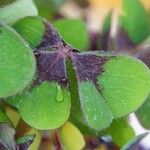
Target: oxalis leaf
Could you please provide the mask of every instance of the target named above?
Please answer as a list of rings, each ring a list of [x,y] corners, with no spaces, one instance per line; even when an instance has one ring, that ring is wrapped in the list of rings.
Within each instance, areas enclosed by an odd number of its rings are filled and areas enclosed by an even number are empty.
[[[12,29],[3,23],[0,23],[0,98],[3,98],[14,95],[20,92],[32,81],[35,71],[36,66],[35,65],[35,58],[28,44],[23,40],[19,34],[18,34]]]
[[[35,128],[40,129],[52,129],[60,127],[64,122],[68,119],[70,110],[70,97],[68,91],[65,89],[61,89],[60,85],[56,84],[58,83],[52,82],[50,83],[45,81],[40,85],[37,87],[33,89],[31,93],[28,92],[16,97],[14,101],[18,101],[17,103],[19,111],[23,120],[27,122],[27,123]],[[19,101],[19,105],[18,104]]]
[[[99,52],[88,52],[80,53],[75,49],[66,44],[58,35],[58,34],[50,24],[43,19],[30,17],[30,23],[36,19],[42,22],[45,27],[46,31],[43,35],[43,37],[38,43],[34,50],[36,56],[38,69],[38,76],[37,80],[33,86],[33,89],[22,95],[17,97],[10,101],[13,105],[17,106],[23,119],[32,126],[39,129],[49,129],[59,127],[66,121],[69,115],[70,105],[70,97],[69,90],[71,94],[71,101],[72,105],[71,110],[71,116],[94,130],[101,130],[108,127],[114,118],[118,118],[126,115],[134,111],[144,102],[150,91],[150,72],[146,65],[137,59],[126,56],[112,54]],[[20,31],[26,29],[26,27],[18,24],[18,28],[23,27]],[[25,38],[31,34],[24,36]],[[24,18],[25,21],[28,18]]]
[[[29,1],[25,0],[1,0],[0,5],[0,19],[5,21],[10,24],[12,24],[16,22],[17,20],[26,16],[34,16],[38,15],[38,13],[37,9],[32,0],[27,0]],[[16,10],[17,8],[17,12]]]
[[[86,29],[86,25],[82,20],[68,19],[62,19],[55,21],[53,24],[56,28],[62,37],[67,43],[72,45],[74,47],[81,50],[81,51],[85,50],[88,46],[88,33]],[[68,29],[70,30],[65,30]]]

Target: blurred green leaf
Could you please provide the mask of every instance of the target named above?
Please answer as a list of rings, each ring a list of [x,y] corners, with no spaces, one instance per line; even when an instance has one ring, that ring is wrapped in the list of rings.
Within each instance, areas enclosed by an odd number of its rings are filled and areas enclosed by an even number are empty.
[[[136,113],[138,119],[144,128],[149,129],[150,129],[150,96],[148,96],[148,97],[144,104],[140,107]]]
[[[6,97],[14,95],[20,92],[29,85],[33,78],[35,71],[35,58],[29,46],[21,37],[18,33],[11,28],[4,24],[5,23],[0,23],[0,98],[6,98]]]
[[[107,33],[105,32],[109,32],[111,26],[112,16],[112,12],[110,12],[106,17],[103,23],[102,34]]]
[[[147,136],[148,133],[144,133],[144,134],[139,135],[134,138],[131,140],[125,145],[120,149],[122,150],[136,150],[137,148],[137,147],[142,139]]]
[[[36,7],[33,2],[32,0],[14,0],[16,1],[12,1],[11,4],[4,6],[5,7],[0,7],[0,19],[5,21],[10,24],[13,24],[14,23],[21,18],[25,17],[26,16],[37,16],[38,14]],[[1,3],[3,4],[2,1]]]
[[[39,15],[40,16],[41,16],[49,20],[50,20],[59,12],[57,12],[59,8],[64,2],[64,0],[34,0],[35,3],[38,9]]]
[[[135,134],[133,129],[129,124],[126,118],[120,118],[122,119],[113,120],[113,122],[112,122],[110,127],[104,131],[102,131],[106,134],[112,135],[111,136],[113,141],[117,146],[121,147],[125,144],[130,140],[135,137]]]
[[[140,1],[141,0],[123,0],[123,14],[121,18],[120,19],[121,27],[123,31],[127,33],[127,34],[130,38],[134,44],[138,44],[140,43],[147,38],[150,33],[150,25],[149,18],[148,14],[144,8],[144,7]]]
[[[112,20],[112,13],[110,12],[106,17],[104,20],[102,30],[100,34],[99,41],[98,40],[98,45],[99,49],[106,50],[108,50],[110,47],[110,39],[111,41],[110,36],[110,31]]]
[[[55,28],[56,28],[62,37],[65,41],[66,42],[75,48],[79,49],[80,50],[86,50],[86,49],[88,46],[88,34],[85,23],[81,20],[69,19],[61,19],[57,21],[56,21],[53,23]]]

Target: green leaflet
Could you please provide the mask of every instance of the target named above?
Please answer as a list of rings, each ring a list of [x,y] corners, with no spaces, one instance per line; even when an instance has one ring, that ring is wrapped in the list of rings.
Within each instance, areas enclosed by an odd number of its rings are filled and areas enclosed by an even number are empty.
[[[92,82],[85,81],[80,83],[79,84],[79,92],[81,104],[81,106],[84,118],[89,127],[90,127],[97,130],[102,129],[103,129],[109,126],[112,120],[112,115],[110,110],[103,97],[96,88]]]
[[[0,23],[0,98],[3,98],[14,95],[20,92],[28,85],[29,85],[33,78],[35,71],[36,66],[35,65],[35,58],[33,54],[31,48],[30,50],[29,46],[16,32],[6,25],[2,23],[2,26]]]
[[[60,127],[62,124],[66,122],[69,116],[70,108],[70,96],[68,91],[64,88],[62,88],[56,83],[43,82],[43,83],[35,88],[30,92],[24,93],[22,95],[16,96],[15,100],[12,100],[16,102],[17,103],[12,105],[15,105],[17,107],[21,115],[22,119],[26,122],[31,126],[37,129],[45,130],[48,129],[52,129]],[[10,102],[11,104],[11,100],[10,98]]]
[[[117,146],[122,147],[124,145],[130,140],[135,137],[135,134],[133,129],[129,124],[126,118],[120,118],[122,119],[113,120],[113,122],[112,122],[110,127],[102,132],[105,134],[107,134],[111,135],[113,141]]]
[[[36,48],[37,44],[38,46],[42,40],[43,37],[46,31],[46,29],[42,21],[39,19],[35,17],[27,17],[23,18],[16,22],[13,27],[15,28],[20,35],[22,35],[23,38],[27,40],[26,41],[30,44],[31,48]]]
[[[150,97],[149,95],[147,99],[142,106],[137,110],[136,114],[138,119],[144,128],[149,129],[150,129]]]
[[[49,20],[54,19],[51,17],[55,17],[54,16],[57,12],[60,6],[62,6],[62,5],[64,2],[64,0],[34,0],[35,3],[37,7],[39,14],[39,16],[41,16]]]
[[[111,58],[104,66],[105,71],[98,77],[99,84],[102,90],[103,95],[109,106],[114,117],[115,118],[121,117],[126,115],[136,110],[146,99],[150,91],[150,72],[146,65],[136,59],[130,57],[124,56],[116,56],[118,57]]]
[[[78,49],[83,51],[84,50],[88,47],[88,32],[87,32],[85,23],[81,20],[66,19],[62,19],[57,21],[56,21],[53,23],[56,28],[64,40],[69,44]]]
[[[0,19],[1,19],[7,22],[7,23],[12,24],[14,23],[21,18],[22,18],[26,16],[36,16],[38,13],[36,7],[33,2],[32,0],[15,0],[15,1],[8,5],[4,7],[1,7],[0,10]],[[16,10],[17,8],[17,12]]]
[[[141,0],[123,0],[123,9],[124,13],[123,15],[120,19],[121,26],[124,31],[127,32],[128,35],[135,44],[141,43],[144,39],[145,40],[150,33],[150,28],[149,17],[146,11],[142,5],[140,1]]]

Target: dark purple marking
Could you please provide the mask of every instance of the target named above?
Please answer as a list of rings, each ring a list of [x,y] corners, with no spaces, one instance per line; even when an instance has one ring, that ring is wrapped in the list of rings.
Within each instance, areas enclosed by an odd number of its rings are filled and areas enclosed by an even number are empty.
[[[96,54],[74,54],[73,61],[74,68],[78,77],[80,81],[84,81],[89,80],[93,81],[95,83],[97,80],[97,76],[98,76],[104,71],[104,67],[103,67],[106,62],[107,62],[109,58],[101,56],[97,56]]]
[[[37,47],[37,51],[35,53],[36,58],[37,62],[38,78],[37,82],[34,84],[38,84],[44,81],[53,81],[57,82],[61,85],[63,86],[67,86],[68,84],[66,65],[66,64],[65,60],[70,59],[72,60],[74,70],[79,81],[89,80],[93,81],[93,82],[98,89],[99,85],[97,83],[97,76],[99,76],[104,70],[104,65],[108,60],[109,58],[105,56],[101,56],[96,54],[97,53],[89,53],[79,54],[77,50],[72,48],[67,44],[60,38],[58,33],[50,24],[46,22],[45,24],[47,29],[45,36],[41,44]],[[56,48],[57,51],[48,51],[48,48]]]
[[[45,25],[46,30],[42,41],[36,48],[37,50],[41,49],[42,50],[44,49],[45,51],[45,48],[56,48],[56,49],[60,47],[62,44],[63,46],[63,42],[61,38],[60,38],[58,33],[50,23],[45,21],[46,22],[43,22]]]
[[[127,32],[126,32],[122,29],[118,29],[117,35],[116,38],[117,49],[118,51],[125,50],[129,50],[129,51],[137,45],[134,43],[133,42],[128,35]]]
[[[42,52],[36,55],[37,64],[38,76],[39,83],[40,82],[42,82],[47,80],[48,81],[54,81],[59,83],[60,85],[65,86],[68,84],[65,65],[65,59],[59,54],[61,53],[55,52]]]

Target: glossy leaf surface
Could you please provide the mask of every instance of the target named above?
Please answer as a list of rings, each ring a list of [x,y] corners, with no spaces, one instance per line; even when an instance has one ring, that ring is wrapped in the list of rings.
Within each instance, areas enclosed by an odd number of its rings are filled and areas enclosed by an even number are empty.
[[[40,44],[41,41],[45,32],[46,32],[46,29],[44,25],[41,21],[42,20],[39,20],[35,18],[31,17],[26,17],[28,18],[23,18],[16,22],[13,27],[15,28],[20,35],[22,35],[22,37],[26,39],[32,48],[34,48],[39,44]]]
[[[63,19],[56,21],[53,23],[55,27],[58,31],[61,36],[64,40],[66,42],[75,48],[81,50],[85,50],[88,46],[88,34],[85,23],[81,20],[66,19]],[[70,30],[65,30],[68,29]]]
[[[35,58],[28,44],[23,40],[19,34],[18,34],[12,29],[3,23],[1,24],[0,25],[0,98],[3,98],[14,95],[20,92],[28,85],[29,85],[33,78],[35,71],[36,66],[35,65]]]
[[[28,92],[23,94],[24,95],[17,96],[15,100],[19,102],[16,103],[19,103],[18,108],[22,118],[25,121],[30,125],[38,129],[52,129],[60,127],[68,118],[69,117],[70,105],[70,97],[68,91],[65,89],[61,89],[60,85],[57,85],[59,84],[52,82],[54,83],[43,82],[41,85],[33,89],[31,93]]]

